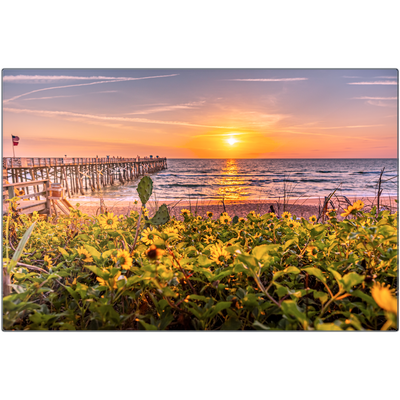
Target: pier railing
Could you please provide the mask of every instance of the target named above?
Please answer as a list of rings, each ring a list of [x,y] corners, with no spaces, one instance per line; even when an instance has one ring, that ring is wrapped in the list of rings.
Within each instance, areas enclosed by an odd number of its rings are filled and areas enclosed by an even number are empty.
[[[152,158],[146,157],[126,158],[120,157],[98,158],[99,157],[85,158],[64,158],[56,157],[36,158],[20,157],[16,158],[8,157],[3,159],[3,168],[16,168],[20,167],[24,168],[28,167],[42,167],[51,166],[74,165],[101,164],[109,164],[129,162],[145,162],[166,160],[166,158],[160,158],[156,157]]]
[[[139,177],[148,174],[156,173],[167,168],[167,159],[157,157],[140,157],[138,156],[134,158],[114,157],[101,158],[97,157],[87,158],[59,158],[55,157],[37,158],[3,158],[3,184],[35,181],[39,179],[47,179],[54,183],[61,183],[67,196],[71,197],[79,194],[84,195],[99,190],[103,187],[126,183],[135,180]]]
[[[8,184],[3,185],[3,190],[7,192],[8,201],[3,197],[3,215],[8,213],[8,209],[10,204],[8,200],[17,197],[19,198],[16,209],[19,213],[28,214],[38,211],[40,213],[45,213],[51,215],[51,209],[49,196],[50,192],[50,182],[47,178],[43,180],[38,180],[27,182]],[[23,188],[23,193],[27,193],[22,195],[18,193]],[[29,189],[31,189],[31,193],[29,193]]]

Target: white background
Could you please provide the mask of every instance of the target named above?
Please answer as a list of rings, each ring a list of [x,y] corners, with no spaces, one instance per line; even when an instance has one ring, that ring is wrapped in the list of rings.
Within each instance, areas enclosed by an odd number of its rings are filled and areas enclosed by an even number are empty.
[[[270,68],[399,68],[399,18],[395,1],[273,1],[117,1],[29,1],[1,2],[0,68],[158,68],[167,67]],[[399,333],[355,333],[256,332],[222,333],[217,332],[161,333],[126,332],[80,333],[19,333],[1,332],[1,398],[23,399],[50,398],[101,399],[105,398],[242,399],[270,398],[319,399],[381,399],[395,396],[399,392],[395,374],[398,370],[399,348]]]

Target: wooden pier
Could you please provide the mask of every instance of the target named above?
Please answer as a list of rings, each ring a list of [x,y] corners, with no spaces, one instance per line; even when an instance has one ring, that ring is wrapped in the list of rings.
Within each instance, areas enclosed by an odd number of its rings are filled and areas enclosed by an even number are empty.
[[[60,183],[63,187],[66,195],[70,198],[77,194],[85,195],[100,189],[103,187],[113,185],[118,182],[122,184],[134,180],[143,175],[154,173],[167,168],[167,162],[166,158],[126,158],[116,157],[99,158],[3,158],[3,184],[6,179],[11,184],[42,180],[47,180],[53,183]],[[35,193],[39,192],[39,188],[34,185],[30,188]],[[28,193],[29,194],[29,187],[27,187]]]

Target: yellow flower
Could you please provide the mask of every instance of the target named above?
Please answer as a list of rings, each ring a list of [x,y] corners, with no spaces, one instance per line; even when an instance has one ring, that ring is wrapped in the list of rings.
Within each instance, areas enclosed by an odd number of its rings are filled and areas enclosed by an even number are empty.
[[[299,225],[300,227],[300,223],[297,221],[292,221],[288,222],[288,224],[289,228],[293,229],[298,227]]]
[[[211,235],[204,235],[206,236],[202,239],[206,242],[205,243],[209,244],[214,242],[215,238]]]
[[[285,212],[282,213],[282,218],[287,220],[291,218],[292,217],[291,213],[285,211]]]
[[[317,217],[314,215],[313,215],[309,217],[309,220],[311,223],[315,223],[317,221]]]
[[[353,208],[353,206],[348,206],[348,208],[343,211],[345,212],[341,214],[342,217],[346,217],[351,214],[352,211],[356,209]]]
[[[182,209],[181,211],[181,215],[184,216],[188,216],[192,213],[190,211],[186,209]]]
[[[385,287],[385,284],[381,284],[378,282],[374,284],[371,290],[372,296],[378,305],[383,309],[389,312],[395,313],[397,316],[397,298],[392,295],[393,289],[390,291],[389,286]]]
[[[123,269],[127,269],[128,270],[132,266],[132,262],[133,260],[130,256],[129,252],[125,250],[118,250],[117,253],[116,258],[112,257],[114,261],[120,261],[120,264]],[[122,262],[119,260],[122,259]]]
[[[117,226],[118,221],[118,217],[116,215],[115,217],[113,213],[107,213],[103,215],[100,215],[98,218],[100,226],[104,229],[115,229]]]
[[[241,222],[245,222],[245,219],[241,217],[241,218],[238,219],[238,222],[243,223]]]
[[[253,217],[260,218],[260,214],[255,213],[255,211],[250,211],[249,215],[250,213]]]
[[[164,251],[158,248],[154,245],[151,245],[146,251],[145,253],[147,258],[151,259],[149,260],[154,260],[161,257],[164,252]]]
[[[81,247],[77,249],[77,251],[80,256],[83,255],[85,256],[84,262],[93,262],[93,259],[88,251],[82,246]]]
[[[358,212],[360,210],[364,207],[364,203],[360,200],[357,200],[359,201],[354,202],[352,206],[354,210],[355,208]]]
[[[218,244],[216,244],[210,249],[211,255],[211,259],[217,263],[219,265],[223,265],[225,261],[227,261],[230,256],[228,252]]]
[[[96,278],[100,284],[101,286],[105,286],[110,288],[111,289],[117,289],[117,281],[122,272],[118,271],[116,275],[112,278],[110,278],[107,280],[105,280],[99,277]]]
[[[338,210],[334,209],[328,209],[326,213],[326,214],[328,218],[332,218],[336,216],[336,211]]]
[[[51,260],[50,257],[46,256],[45,255],[44,260],[47,264],[47,268],[50,269],[52,266],[53,265]]]
[[[163,232],[169,234],[177,234],[179,233],[178,229],[172,227],[168,227],[164,229]]]
[[[149,213],[146,207],[142,207],[143,214],[144,216],[148,216],[149,214]]]
[[[222,214],[219,219],[221,223],[226,224],[227,224],[232,221],[232,220],[228,214],[226,213],[222,213]]]
[[[209,211],[206,213],[209,218],[212,218],[213,214],[213,213]]]
[[[309,257],[311,259],[316,256],[317,250],[318,252],[318,248],[315,246],[307,246],[306,250],[307,254]]]
[[[149,245],[153,244],[155,239],[156,239],[157,235],[154,234],[156,233],[160,233],[156,230],[150,230],[150,228],[146,228],[142,233],[142,239],[141,239],[145,244]]]

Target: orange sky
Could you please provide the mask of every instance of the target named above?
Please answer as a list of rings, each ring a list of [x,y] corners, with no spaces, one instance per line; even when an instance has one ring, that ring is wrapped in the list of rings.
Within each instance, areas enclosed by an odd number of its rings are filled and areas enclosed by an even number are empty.
[[[261,70],[254,69],[98,70],[10,70],[3,70],[3,157],[12,156],[11,135],[19,136],[21,142],[14,149],[17,157],[86,157],[110,155],[128,157],[156,155],[174,158],[397,158],[397,70]]]

